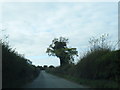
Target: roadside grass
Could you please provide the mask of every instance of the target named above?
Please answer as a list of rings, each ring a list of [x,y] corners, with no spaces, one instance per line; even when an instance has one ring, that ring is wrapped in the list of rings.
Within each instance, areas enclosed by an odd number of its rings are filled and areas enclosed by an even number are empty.
[[[46,71],[50,73],[66,79],[71,81],[75,82],[84,86],[87,86],[91,88],[120,88],[120,66],[119,68],[120,64],[119,59],[120,50],[114,51],[110,51],[103,53],[105,51],[99,51],[99,50],[95,52],[86,56],[78,63],[76,64],[78,65],[67,65],[63,67],[57,67],[54,69],[49,69]],[[99,54],[104,54],[102,55]],[[97,58],[99,59],[96,59]]]
[[[70,80],[74,82],[78,83],[82,85],[85,85],[92,88],[120,88],[120,86],[118,85],[119,84],[113,81],[103,80],[95,80],[85,79],[73,77],[65,75],[63,77],[68,80]]]
[[[23,86],[29,83],[34,81],[38,76],[33,76],[35,77],[27,77],[19,79],[17,79],[10,82],[12,83],[8,84],[7,85],[7,89],[8,87],[11,88],[23,88]],[[5,86],[5,88],[6,88],[6,87]]]
[[[68,80],[79,84],[89,88],[120,88],[119,84],[117,82],[105,80],[93,80],[81,78],[78,78],[67,75],[57,74],[56,73],[47,71],[49,73],[57,76]]]
[[[120,48],[119,50],[115,50],[115,47],[113,47],[107,43],[106,38],[107,40],[106,35],[102,35],[100,38],[96,38],[96,37],[91,38],[89,42],[90,44],[90,50],[89,50],[83,54],[83,55],[76,64],[69,63],[63,66],[57,67],[53,69],[48,69],[48,73],[49,72],[60,77],[64,78],[69,80],[80,84],[84,86],[88,86],[92,88],[119,88],[120,90]]]

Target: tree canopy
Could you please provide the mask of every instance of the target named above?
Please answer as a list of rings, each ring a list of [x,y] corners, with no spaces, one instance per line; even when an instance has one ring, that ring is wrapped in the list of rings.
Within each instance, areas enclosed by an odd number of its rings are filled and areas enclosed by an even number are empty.
[[[52,41],[52,45],[51,43],[47,49],[46,54],[47,52],[49,56],[57,56],[60,60],[60,64],[61,66],[72,63],[73,60],[74,62],[74,56],[76,55],[77,57],[78,53],[76,50],[76,48],[69,48],[67,47],[68,41],[68,39],[63,37],[59,37],[61,38],[54,38]]]

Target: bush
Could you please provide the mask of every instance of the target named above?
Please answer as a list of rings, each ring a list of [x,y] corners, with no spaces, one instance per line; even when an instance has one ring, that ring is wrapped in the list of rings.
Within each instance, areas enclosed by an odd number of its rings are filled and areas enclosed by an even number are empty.
[[[80,60],[76,66],[76,69],[78,73],[78,76],[81,77],[93,79],[96,79],[96,74],[98,70],[97,66],[98,68],[98,59],[99,59],[106,54],[110,52],[109,50],[94,50],[96,51],[89,52]]]
[[[75,81],[79,82],[79,78],[81,81],[83,78],[83,83],[85,80],[85,83],[90,82],[87,84],[91,85],[90,84],[94,86],[101,87],[118,87],[120,82],[120,50],[112,50],[111,46],[109,46],[104,35],[101,35],[103,36],[99,39],[94,38],[90,40],[90,44],[92,45],[90,49],[80,60],[76,65],[72,64],[70,64],[60,67],[55,68],[50,71],[51,72],[58,75],[66,78],[66,77],[70,79],[70,77],[75,79]],[[103,83],[105,84],[102,84]],[[115,85],[112,85],[113,84]]]
[[[2,45],[2,84],[3,86],[1,87],[6,88],[15,88],[19,87],[23,85],[27,82],[33,80],[39,73],[39,72],[34,65],[32,65],[27,62],[28,60],[24,58],[24,57],[13,50],[12,49],[8,44],[3,42]]]

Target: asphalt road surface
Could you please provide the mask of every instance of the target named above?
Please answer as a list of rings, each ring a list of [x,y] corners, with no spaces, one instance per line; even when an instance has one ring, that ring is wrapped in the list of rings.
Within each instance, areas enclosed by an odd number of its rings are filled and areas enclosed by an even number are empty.
[[[53,75],[49,74],[44,71],[41,71],[39,75],[33,82],[29,83],[22,88],[87,88],[87,87],[80,85],[70,81],[64,79]]]

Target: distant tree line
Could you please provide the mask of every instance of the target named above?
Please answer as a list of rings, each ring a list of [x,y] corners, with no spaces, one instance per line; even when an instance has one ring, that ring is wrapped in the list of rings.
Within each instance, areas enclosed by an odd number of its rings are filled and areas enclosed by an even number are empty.
[[[45,70],[49,68],[50,69],[56,68],[52,65],[49,66],[49,67],[46,65],[42,66],[36,66],[41,70]]]

